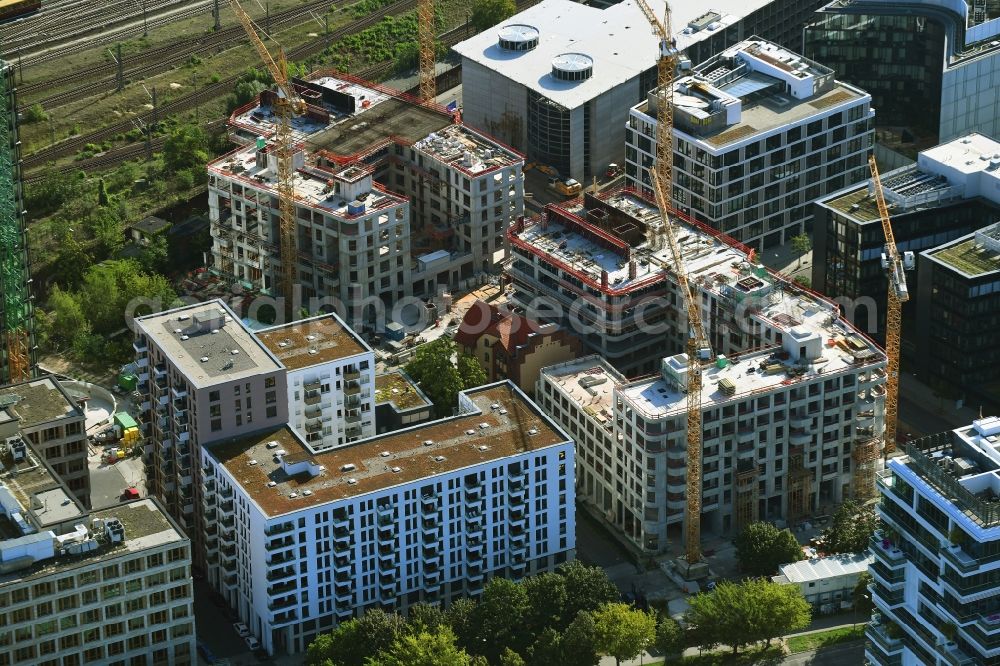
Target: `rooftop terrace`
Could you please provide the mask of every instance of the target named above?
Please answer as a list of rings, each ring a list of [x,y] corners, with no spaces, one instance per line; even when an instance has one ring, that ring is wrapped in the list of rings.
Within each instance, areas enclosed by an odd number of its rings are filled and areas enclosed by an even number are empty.
[[[254,336],[222,301],[217,299],[135,319],[141,331],[157,344],[174,364],[183,371],[188,379],[197,387],[235,380],[281,369],[279,363],[262,343]]]
[[[343,324],[333,313],[254,332],[258,339],[290,370],[296,370],[372,351],[370,347],[348,327]]]
[[[413,383],[411,379],[400,371],[376,375],[375,380],[375,404],[392,403],[399,410],[406,410],[425,406],[431,404],[417,385]]]
[[[77,405],[62,388],[54,378],[50,377],[43,378],[6,386],[0,389],[0,403],[6,403],[17,414],[22,428],[29,428],[67,417],[76,417],[83,418],[83,413]]]
[[[1000,225],[995,225],[949,245],[927,252],[930,256],[970,277],[976,277],[995,272],[1000,271]]]
[[[476,406],[476,411],[379,436],[321,453],[314,453],[288,428],[273,429],[233,441],[209,445],[207,449],[248,493],[267,516],[273,517],[330,502],[338,501],[462,469],[474,465],[566,442],[568,437],[560,432],[507,382],[465,392]],[[303,472],[290,476],[274,452],[285,450],[286,464],[304,465]],[[304,470],[309,466],[318,466],[319,474],[314,477]],[[277,442],[277,446],[268,447],[269,442]]]

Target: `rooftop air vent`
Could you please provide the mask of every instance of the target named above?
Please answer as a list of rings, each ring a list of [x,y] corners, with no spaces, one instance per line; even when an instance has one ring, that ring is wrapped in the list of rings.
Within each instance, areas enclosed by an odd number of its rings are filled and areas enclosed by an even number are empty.
[[[346,464],[341,467],[341,471],[346,472],[354,471],[356,469],[356,465],[354,464]]]
[[[357,484],[357,479],[353,478],[349,478],[347,481],[347,482],[349,485],[353,485]]]
[[[182,329],[178,328],[179,329],[174,329],[175,334],[180,334],[182,333]]]
[[[391,468],[391,471],[394,473],[399,473],[401,470],[401,468],[397,466],[395,466]]]
[[[256,466],[258,463],[259,462],[255,459],[251,459],[249,462],[249,465],[252,466]]]
[[[177,317],[178,321],[184,321],[189,320],[190,316],[186,314],[182,314]]]
[[[268,442],[267,441],[266,448],[271,449],[277,448],[279,446],[279,442],[276,440],[272,440]]]
[[[205,356],[204,356],[200,358],[200,362],[204,363],[209,361],[209,357]]]
[[[308,352],[310,355],[314,355],[318,354],[318,350],[314,348],[310,348]]]
[[[210,333],[214,335],[219,333],[219,329],[212,329]]]
[[[305,336],[307,341],[312,341],[316,339],[316,336],[312,334]]]
[[[552,61],[552,76],[557,79],[571,82],[589,79],[593,73],[593,60],[591,57],[581,53],[567,53],[556,56]]]
[[[490,427],[490,424],[485,422],[479,424],[479,428],[482,429],[486,429]]]
[[[465,432],[465,434],[470,435],[474,435],[476,431],[473,429],[467,429]]]
[[[498,410],[500,407],[499,403],[495,403],[491,404],[491,410]]]
[[[445,461],[445,457],[441,455],[438,455],[434,457],[434,461],[437,462],[443,462]]]
[[[232,350],[231,351],[231,355],[237,355],[241,352],[240,351],[239,349],[234,349]]]
[[[381,457],[388,457],[390,456],[390,452],[388,451],[382,451],[380,454]]]
[[[180,339],[183,341],[185,341],[189,339],[189,336],[187,335],[181,335]]]
[[[303,496],[311,496],[313,493],[313,491],[307,489],[302,492]]]
[[[427,439],[429,440],[424,440],[423,443],[424,446],[430,446],[434,443],[433,440]]]
[[[498,45],[501,49],[509,51],[529,51],[534,49],[538,45],[540,33],[537,29],[531,26],[523,24],[514,24],[502,27],[498,37]]]
[[[530,435],[534,435],[538,434],[538,430],[536,428],[532,428],[528,430],[528,434]]]
[[[488,450],[490,448],[489,447],[485,445],[481,445],[477,447],[480,452],[484,452]]]
[[[504,408],[502,408],[497,412],[501,415],[506,415],[508,412],[508,410]]]
[[[267,483],[267,487],[272,488],[276,486],[278,484],[274,481],[270,481]]]
[[[298,497],[298,493],[294,492],[291,492],[288,497],[291,499],[294,499]]]

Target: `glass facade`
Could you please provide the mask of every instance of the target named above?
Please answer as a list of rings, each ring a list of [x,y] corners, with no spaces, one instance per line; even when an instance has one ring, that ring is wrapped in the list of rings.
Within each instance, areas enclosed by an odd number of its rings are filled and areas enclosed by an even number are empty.
[[[571,126],[569,110],[532,90],[527,90],[528,109],[527,118],[528,154],[529,158],[552,166],[561,174],[571,174],[570,154],[571,148]]]
[[[838,79],[860,87],[872,95],[877,125],[911,127],[921,134],[937,137],[941,111],[941,86],[943,66],[945,30],[939,22],[918,16],[826,15],[804,29],[804,51],[806,56],[834,69]]]

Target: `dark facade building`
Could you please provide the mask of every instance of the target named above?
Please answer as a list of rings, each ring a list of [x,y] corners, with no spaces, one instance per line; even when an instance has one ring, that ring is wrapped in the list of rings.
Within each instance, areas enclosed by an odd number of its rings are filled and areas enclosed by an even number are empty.
[[[1000,192],[983,184],[994,179],[999,172],[993,170],[991,158],[1000,152],[1000,143],[981,135],[971,135],[920,153],[917,164],[882,174],[881,180],[889,209],[895,238],[900,251],[920,252],[938,247],[1000,220]],[[880,263],[885,240],[870,180],[864,184],[840,191],[816,203],[813,252],[812,285],[819,292],[842,300],[848,319],[883,342],[887,287],[885,272]],[[913,338],[916,309],[909,303],[903,307],[904,355],[915,353]],[[907,274],[909,293],[916,293],[921,277],[919,270]]]
[[[993,412],[1000,410],[1000,224],[995,224],[921,254],[919,264],[919,287],[916,294],[916,325],[913,329],[918,356],[922,359],[921,369],[930,385],[949,397],[961,398],[971,407],[983,406]]]
[[[820,8],[816,20],[806,26],[804,32],[804,54],[834,69],[840,79],[863,88],[871,93],[879,127],[908,128],[930,138],[932,142],[942,142],[973,131],[993,136],[1000,134],[1000,115],[996,111],[996,85],[993,74],[1000,66],[1000,3],[983,0],[915,0],[896,2],[880,0],[837,1]]]

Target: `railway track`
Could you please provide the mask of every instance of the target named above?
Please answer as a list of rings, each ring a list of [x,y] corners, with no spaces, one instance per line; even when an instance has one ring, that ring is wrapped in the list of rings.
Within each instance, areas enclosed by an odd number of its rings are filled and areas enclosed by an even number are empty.
[[[22,111],[33,104],[38,103],[48,110],[115,89],[116,82],[116,66],[111,61],[82,72],[75,72],[36,83],[18,86],[19,99],[24,100],[19,110]],[[167,71],[186,62],[193,56],[216,52],[245,41],[245,34],[241,26],[234,25],[183,44],[171,44],[156,48],[125,59],[129,66],[124,71],[125,81],[141,79]],[[326,8],[343,6],[352,0],[317,0],[304,5],[274,14],[271,18],[271,26],[276,28],[302,21],[313,13],[325,13]],[[38,100],[31,95],[79,82],[84,78],[102,77],[97,80]]]
[[[89,134],[73,137],[48,148],[25,157],[23,164],[26,171],[41,167],[57,158],[76,153],[89,143],[99,144],[116,135],[125,133],[134,128],[134,118],[139,118],[144,124],[152,121],[153,111],[145,113],[114,123]],[[156,110],[159,118],[186,111],[212,99],[228,94],[233,90],[238,77],[232,76],[215,83],[210,83],[195,92],[160,105]],[[328,40],[334,41],[367,28],[381,20],[385,16],[399,14],[414,8],[417,0],[400,0],[330,33]],[[320,52],[326,45],[326,40],[314,40],[287,52],[288,60],[301,60]]]

